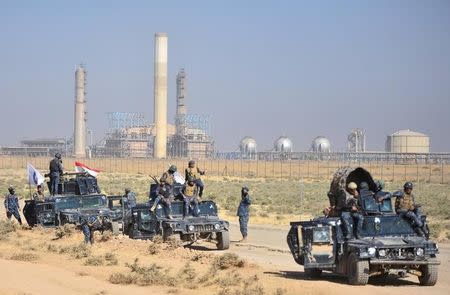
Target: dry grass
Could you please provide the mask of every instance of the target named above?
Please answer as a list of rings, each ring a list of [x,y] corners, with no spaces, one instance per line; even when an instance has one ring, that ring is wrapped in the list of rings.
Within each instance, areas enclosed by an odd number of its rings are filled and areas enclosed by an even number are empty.
[[[55,235],[57,239],[60,239],[66,237],[70,237],[74,233],[76,229],[75,225],[71,224],[65,224],[62,226],[58,226],[55,230]]]
[[[215,269],[222,270],[233,268],[241,268],[245,266],[246,265],[246,261],[242,259],[237,255],[233,253],[226,253],[215,257],[212,263],[212,265]]]
[[[20,253],[15,253],[11,255],[9,259],[11,260],[24,261],[35,261],[39,259],[39,257],[37,254],[26,252],[22,252]]]

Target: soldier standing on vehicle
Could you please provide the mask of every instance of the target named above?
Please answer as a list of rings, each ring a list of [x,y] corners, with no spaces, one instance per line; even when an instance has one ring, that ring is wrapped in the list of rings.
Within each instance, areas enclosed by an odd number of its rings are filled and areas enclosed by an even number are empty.
[[[244,243],[247,239],[248,231],[249,211],[249,207],[251,203],[251,199],[249,194],[249,189],[247,186],[243,186],[241,190],[241,200],[238,208],[237,215],[239,219],[240,230],[243,238],[239,241]]]
[[[18,198],[15,193],[15,189],[11,186],[8,188],[9,194],[5,196],[4,204],[6,211],[7,218],[10,220],[13,215],[19,223],[21,225],[23,224],[22,223],[19,211],[20,211],[20,208]]]
[[[347,187],[350,195],[352,195],[352,198],[348,198],[346,206],[342,209],[341,218],[343,223],[346,231],[346,237],[348,240],[353,238],[353,228],[352,224],[356,224],[356,232],[355,234],[358,239],[362,230],[363,220],[363,216],[361,212],[359,201],[360,196],[357,190],[357,186],[355,182],[350,182]]]
[[[204,188],[204,185],[200,177],[201,175],[205,175],[205,171],[204,170],[202,171],[196,166],[196,162],[194,160],[190,160],[188,163],[188,168],[186,168],[185,173],[185,178],[187,181],[188,177],[192,177],[193,178],[196,185],[199,189],[199,194],[198,194],[200,198],[202,197]]]
[[[50,191],[51,195],[59,194],[58,193],[58,186],[60,181],[60,177],[61,177],[63,173],[63,169],[61,155],[60,153],[55,153],[55,158],[50,161],[49,167],[50,173],[49,171],[50,181]]]
[[[45,198],[42,185],[37,185],[37,190],[33,195],[33,199],[34,201],[38,201],[41,202],[45,200]]]
[[[171,213],[172,211],[171,203],[173,199],[173,191],[172,186],[167,183],[166,184],[166,179],[162,177],[159,182],[159,185],[156,190],[156,194],[157,196],[150,210],[152,212],[154,212],[157,207],[158,204],[162,204],[167,219],[172,219]]]
[[[163,174],[161,178],[162,179],[164,179],[166,184],[173,186],[175,182],[174,175],[175,172],[177,172],[177,167],[174,165],[170,165],[169,169],[165,172]]]
[[[136,206],[136,194],[133,192],[132,192],[130,188],[125,188],[125,194],[122,196],[123,206],[128,209]]]
[[[424,237],[428,235],[428,232],[425,225],[422,221],[422,214],[420,208],[420,206],[415,203],[415,198],[412,192],[413,188],[413,184],[410,182],[406,182],[404,185],[404,190],[395,192],[394,195],[396,198],[395,207],[396,213],[400,216],[408,219],[419,235]]]
[[[182,194],[184,202],[184,214],[183,218],[190,214],[189,213],[189,209],[192,203],[194,205],[193,212],[193,216],[197,216],[198,214],[198,189],[192,176],[188,176],[187,181],[182,190]]]

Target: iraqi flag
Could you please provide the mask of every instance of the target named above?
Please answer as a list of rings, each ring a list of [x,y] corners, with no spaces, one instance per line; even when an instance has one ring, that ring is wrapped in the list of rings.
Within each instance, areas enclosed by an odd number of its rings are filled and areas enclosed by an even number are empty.
[[[87,173],[92,176],[94,177],[98,177],[97,176],[101,171],[96,169],[90,168],[87,166],[79,162],[75,162],[75,171],[78,172],[82,172]]]
[[[33,167],[29,162],[27,165],[28,180],[29,184],[40,185],[45,182],[45,179],[40,172]]]

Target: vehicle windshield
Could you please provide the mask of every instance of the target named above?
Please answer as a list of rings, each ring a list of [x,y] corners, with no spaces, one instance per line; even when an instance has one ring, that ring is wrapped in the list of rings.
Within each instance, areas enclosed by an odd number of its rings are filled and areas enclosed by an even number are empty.
[[[364,217],[363,229],[361,235],[364,236],[388,236],[390,235],[394,236],[403,235],[411,235],[416,234],[410,223],[406,220],[398,216],[394,215],[392,216],[368,216]]]
[[[106,205],[106,199],[105,197],[101,195],[96,195],[98,196],[80,197],[68,197],[60,198],[55,200],[55,206],[56,210],[74,209],[85,208],[95,208]]]

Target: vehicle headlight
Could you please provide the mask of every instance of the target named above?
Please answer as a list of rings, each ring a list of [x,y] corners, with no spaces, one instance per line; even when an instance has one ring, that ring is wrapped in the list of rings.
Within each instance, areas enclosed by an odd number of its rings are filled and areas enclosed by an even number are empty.
[[[385,249],[381,249],[378,251],[378,255],[381,257],[385,257],[386,255],[386,250]]]
[[[220,224],[215,224],[214,226],[215,230],[219,230],[220,228]]]
[[[368,254],[371,256],[375,255],[376,251],[377,250],[373,247],[369,247],[367,250]]]
[[[424,249],[422,248],[417,248],[416,251],[416,255],[419,256],[423,256],[424,254]]]
[[[189,225],[188,228],[189,231],[194,231],[195,229],[194,225]]]

